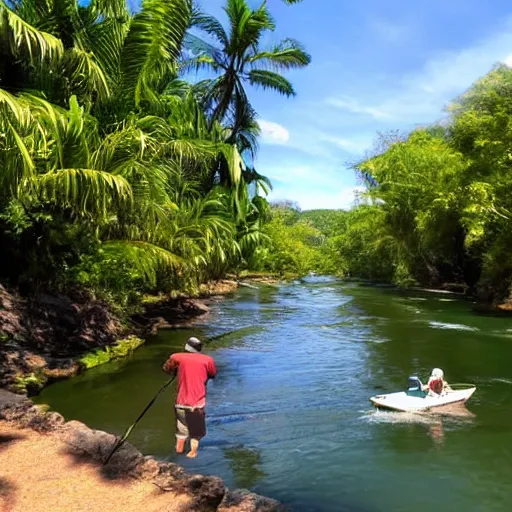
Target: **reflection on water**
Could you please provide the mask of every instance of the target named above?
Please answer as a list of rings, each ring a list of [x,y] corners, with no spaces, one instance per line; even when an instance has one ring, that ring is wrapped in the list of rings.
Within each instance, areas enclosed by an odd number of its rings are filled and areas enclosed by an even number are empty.
[[[413,412],[403,412],[389,411],[378,409],[367,413],[361,418],[371,423],[418,425],[425,427],[425,433],[430,436],[436,445],[442,445],[445,440],[445,428],[460,428],[472,426],[475,419],[476,415],[467,408],[465,404],[457,403],[436,407],[430,411]]]
[[[237,487],[249,489],[254,487],[259,480],[266,476],[264,472],[261,468],[261,456],[259,452],[242,446],[240,447],[225,448],[223,451],[225,456],[229,461],[234,475],[234,482]]]
[[[161,332],[129,359],[94,369],[79,377],[49,386],[37,400],[49,403],[69,419],[77,419],[97,428],[121,434],[166,380],[160,366],[172,351],[180,350],[191,334],[206,339],[208,352],[215,357],[219,375],[208,387],[207,432],[198,459],[189,460],[174,453],[173,388],[161,397],[136,428],[129,439],[145,453],[180,463],[190,471],[222,476],[229,487],[243,486],[281,500],[297,511],[339,512],[452,511],[485,512],[508,511],[512,495],[510,464],[512,453],[512,411],[511,319],[473,314],[471,305],[451,296],[417,292],[401,292],[323,278],[314,278],[280,287],[242,288],[237,294],[217,304],[210,318],[192,329]],[[373,409],[368,398],[383,390],[402,390],[410,375],[428,375],[433,367],[442,367],[448,382],[475,382],[478,389],[466,406],[452,406],[426,414],[388,413]]]

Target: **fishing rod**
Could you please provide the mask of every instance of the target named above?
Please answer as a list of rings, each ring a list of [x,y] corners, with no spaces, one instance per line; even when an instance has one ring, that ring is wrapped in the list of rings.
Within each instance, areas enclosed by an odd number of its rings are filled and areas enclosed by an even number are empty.
[[[108,463],[112,457],[116,452],[123,444],[126,440],[134,428],[153,404],[161,393],[176,379],[176,375],[174,375],[163,385],[153,398],[148,404],[135,421],[135,422],[130,425],[123,435],[117,442],[106,459],[104,465],[108,464]]]

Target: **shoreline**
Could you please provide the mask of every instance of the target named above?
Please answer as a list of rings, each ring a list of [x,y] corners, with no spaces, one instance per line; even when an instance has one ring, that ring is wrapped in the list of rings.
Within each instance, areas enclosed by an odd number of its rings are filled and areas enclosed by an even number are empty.
[[[37,406],[24,395],[36,394],[44,387],[57,380],[71,377],[88,369],[121,357],[127,357],[146,341],[133,335],[116,339],[112,344],[97,348],[72,360],[47,360],[38,376],[32,372],[24,375],[24,389],[17,388],[14,395],[0,388],[0,426],[5,423],[15,428],[29,428],[39,433],[63,436],[73,445],[67,436],[82,439],[85,446],[74,447],[98,464],[102,462],[117,439],[113,434],[94,430],[76,421],[66,422],[58,412],[44,412],[44,406]],[[146,457],[130,444],[120,450],[120,459],[115,455],[108,467],[135,479],[148,479],[156,486],[167,492],[174,492],[178,489],[200,503],[198,510],[223,510],[257,511],[284,510],[283,506],[274,500],[260,496],[244,490],[230,492],[220,478],[186,474],[183,468],[173,463],[161,462],[151,457]],[[156,297],[146,297],[144,312],[133,315],[128,332],[149,336],[157,333],[159,329],[177,329],[187,327],[208,315],[211,305],[242,287],[259,288],[254,285],[275,286],[284,281],[273,276],[249,275],[245,276],[232,276],[228,279],[205,285],[196,296]],[[439,292],[462,296],[455,291],[409,288],[410,291]],[[205,505],[203,492],[208,493],[215,504],[215,509]],[[10,347],[0,338],[0,357]],[[34,363],[43,358],[40,354],[30,353]],[[497,306],[488,305],[489,313],[496,312]],[[5,396],[9,397],[7,406]],[[0,318],[0,330],[3,325]]]
[[[125,315],[124,322],[111,305],[103,301],[78,295],[62,296],[42,295],[35,299],[27,299],[7,290],[0,283],[0,389],[4,388],[16,393],[32,396],[37,394],[46,386],[56,381],[72,377],[92,368],[120,358],[128,357],[161,329],[177,329],[189,327],[209,314],[211,305],[242,287],[256,289],[260,286],[276,286],[297,276],[283,276],[269,273],[245,272],[238,275],[229,274],[226,279],[203,284],[195,295],[180,293],[173,296],[144,296],[137,312]],[[473,311],[478,314],[486,314],[496,316],[512,316],[512,302],[504,300],[497,304],[478,301],[470,294],[454,289],[454,285],[437,288],[417,287],[401,288],[395,285],[348,278],[340,278],[348,282],[359,282],[364,286],[384,287],[404,292],[419,292],[449,295],[464,300],[473,301]]]
[[[80,296],[42,295],[27,299],[7,290],[0,284],[0,387],[19,394],[31,396],[38,394],[43,388],[56,381],[72,377],[87,370],[130,355],[161,329],[177,329],[193,325],[195,321],[208,315],[212,303],[236,291],[240,283],[229,280],[220,280],[202,286],[199,293],[193,297],[183,294],[175,297],[161,296],[145,297],[138,312],[127,315],[123,322],[110,305],[102,301]]]
[[[117,436],[98,430],[94,430],[77,421],[66,421],[58,412],[46,411],[44,407],[35,405],[29,398],[0,389],[0,428],[7,433],[4,437],[21,438],[24,430],[35,431],[38,440],[58,442],[64,449],[59,450],[76,459],[74,466],[90,467],[106,481],[120,480],[127,482],[151,483],[163,493],[169,493],[169,499],[178,497],[189,503],[186,510],[230,512],[269,512],[286,510],[284,506],[275,500],[251,492],[245,489],[228,490],[221,478],[188,473],[178,464],[158,460],[150,456],[145,456],[131,444],[127,442],[116,452],[107,465],[103,463],[117,440]],[[17,489],[16,482],[10,482],[11,489]],[[81,510],[90,510],[87,502]],[[69,491],[66,486],[61,493],[65,495]],[[30,476],[23,472],[21,480]],[[4,497],[0,493],[0,504]],[[35,494],[34,501],[39,498]]]
[[[10,362],[15,372],[10,374],[6,382],[6,367],[0,375],[0,426],[16,429],[30,429],[41,435],[54,436],[78,454],[97,466],[98,471],[138,481],[149,481],[163,492],[185,496],[192,504],[189,510],[208,511],[256,511],[267,512],[285,510],[284,506],[275,500],[261,496],[244,489],[230,491],[219,477],[187,474],[179,464],[160,461],[144,455],[127,441],[106,466],[101,465],[118,438],[112,434],[92,429],[77,421],[67,421],[57,412],[46,412],[47,406],[34,404],[29,397],[37,394],[45,387],[58,380],[70,378],[89,369],[119,358],[127,357],[146,342],[143,337],[155,335],[159,329],[178,329],[192,325],[209,314],[211,304],[234,292],[241,286],[257,287],[249,283],[265,285],[277,285],[278,280],[270,281],[260,277],[255,279],[243,277],[233,280],[222,280],[204,285],[197,296],[159,297],[148,297],[142,313],[135,314],[122,332],[128,336],[114,339],[111,343],[74,357],[53,358],[47,354],[33,352],[11,342],[0,339],[0,365],[2,360]],[[10,300],[12,306],[19,298],[11,295],[0,284],[0,305],[5,312]],[[0,328],[6,325],[5,318],[0,317]],[[25,326],[19,324],[20,330]]]
[[[353,278],[345,278],[341,277],[340,279],[350,282],[361,283],[362,285],[370,287],[383,288],[405,293],[410,292],[415,292],[451,296],[457,299],[473,303],[472,309],[474,313],[485,314],[492,316],[502,316],[507,317],[512,316],[512,297],[502,299],[497,302],[488,301],[479,297],[474,291],[462,290],[461,285],[453,284],[447,284],[443,287],[436,288],[419,286],[401,287],[395,284],[384,282],[377,282]]]

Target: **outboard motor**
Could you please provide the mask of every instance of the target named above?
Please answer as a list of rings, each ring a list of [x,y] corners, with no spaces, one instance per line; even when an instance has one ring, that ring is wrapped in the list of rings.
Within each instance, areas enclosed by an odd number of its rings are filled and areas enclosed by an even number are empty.
[[[407,395],[410,396],[414,396],[423,398],[426,394],[423,390],[423,386],[421,380],[416,376],[411,376],[408,380],[408,386]]]

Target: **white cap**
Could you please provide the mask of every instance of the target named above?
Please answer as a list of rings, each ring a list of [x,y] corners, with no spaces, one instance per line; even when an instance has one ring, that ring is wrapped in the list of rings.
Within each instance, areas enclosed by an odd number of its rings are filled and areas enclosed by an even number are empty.
[[[431,376],[437,378],[443,378],[444,376],[444,375],[443,371],[439,368],[434,368],[432,371]]]
[[[191,336],[185,346],[185,350],[188,352],[195,353],[200,352],[202,349],[202,343],[198,338],[192,337]]]

